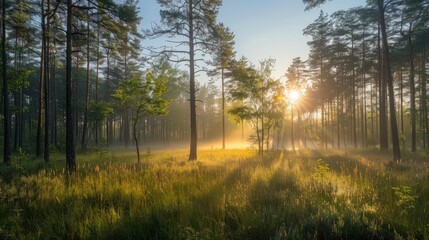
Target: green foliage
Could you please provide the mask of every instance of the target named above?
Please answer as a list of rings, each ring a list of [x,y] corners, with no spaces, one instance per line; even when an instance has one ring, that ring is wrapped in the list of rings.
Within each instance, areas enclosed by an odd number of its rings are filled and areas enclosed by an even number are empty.
[[[401,212],[405,213],[410,209],[414,208],[416,206],[414,206],[417,196],[412,194],[412,191],[410,187],[405,185],[402,185],[398,187],[392,187],[392,189],[396,198],[396,202],[397,206],[401,209]]]
[[[11,76],[12,81],[10,81],[10,90],[13,91],[17,91],[20,89],[24,89],[28,88],[30,84],[29,81],[29,76],[36,71],[33,69],[19,70],[13,69],[9,69],[10,73],[9,71],[8,75]]]
[[[309,10],[318,6],[328,1],[329,0],[303,0],[303,2],[306,6],[305,10]]]
[[[132,120],[133,124],[133,134],[137,155],[137,161],[140,162],[140,156],[138,138],[137,125],[142,115],[166,115],[168,110],[168,105],[171,101],[164,98],[164,94],[169,90],[166,88],[167,78],[166,72],[161,72],[157,75],[152,71],[147,71],[144,79],[142,78],[142,74],[138,72],[133,73],[130,80],[120,82],[118,88],[113,95],[118,100],[119,104],[131,110],[133,114]]]
[[[89,103],[88,112],[88,117],[90,121],[98,122],[99,123],[105,119],[106,119],[107,116],[113,113],[113,107],[108,103],[103,101],[99,101],[97,102],[91,102]]]
[[[283,87],[279,81],[272,78],[271,73],[274,68],[275,61],[272,59],[261,61],[260,69],[256,70],[253,66],[249,66],[245,58],[235,63],[232,72],[232,78],[229,82],[229,90],[230,98],[233,102],[232,106],[228,111],[235,119],[238,122],[243,120],[249,122],[254,130],[259,146],[259,150],[262,150],[264,143],[269,141],[267,134],[262,133],[268,132],[275,127],[279,126],[282,119],[284,107],[284,101],[282,101],[283,91]]]
[[[20,165],[22,162],[23,161],[28,160],[32,157],[20,147],[19,149],[18,147],[18,154],[14,156],[14,158]]]
[[[142,73],[132,73],[130,81],[121,81],[118,88],[113,95],[118,100],[119,104],[132,110],[136,113],[135,117],[139,118],[140,114],[161,115],[166,115],[169,101],[163,98],[163,94],[169,90],[165,86],[167,80],[163,74],[156,76],[152,71],[148,71],[144,79],[142,77]]]
[[[317,182],[323,184],[326,182],[327,178],[330,168],[329,164],[325,164],[323,160],[322,159],[318,159],[312,176]]]

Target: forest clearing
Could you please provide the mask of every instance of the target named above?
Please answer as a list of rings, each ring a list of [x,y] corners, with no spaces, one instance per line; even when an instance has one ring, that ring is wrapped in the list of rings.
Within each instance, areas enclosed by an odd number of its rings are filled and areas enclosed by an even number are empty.
[[[64,174],[63,156],[55,153],[47,167],[24,156],[11,166],[1,166],[0,200],[0,239],[7,239],[328,239],[429,239],[429,163],[427,155],[406,154],[401,163],[391,163],[387,154],[380,154],[378,150],[272,151],[261,157],[253,150],[204,150],[199,152],[201,159],[197,162],[188,162],[186,151],[168,151],[162,150],[142,153],[142,163],[137,164],[134,152],[116,151],[98,151],[79,157],[76,176]]]
[[[320,239],[429,239],[429,0],[133,0],[0,0],[0,156],[0,239]]]

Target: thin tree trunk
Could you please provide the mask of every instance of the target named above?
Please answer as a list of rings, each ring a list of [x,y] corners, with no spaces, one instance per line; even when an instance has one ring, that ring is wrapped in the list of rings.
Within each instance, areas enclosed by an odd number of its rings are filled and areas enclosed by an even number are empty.
[[[110,53],[111,49],[110,48],[111,42],[110,33],[108,36],[108,46],[109,46],[106,50],[106,89],[105,100],[107,101],[110,97]],[[107,133],[107,145],[111,145],[113,141],[114,137],[113,130],[113,120],[110,114],[107,117],[107,125],[106,129]]]
[[[3,89],[3,104],[4,120],[3,118],[4,123],[3,128],[4,126],[4,136],[3,163],[7,165],[11,165],[10,150],[10,127],[9,104],[8,86],[7,73],[7,65],[6,42],[6,31],[5,27],[6,17],[6,0],[3,0],[2,3],[2,67]]]
[[[357,119],[356,112],[356,76],[355,63],[353,59],[352,64],[352,126],[353,143],[355,148],[357,148],[357,122],[356,117]],[[354,58],[354,35],[352,35],[352,47],[351,51],[352,51],[351,57]]]
[[[96,70],[95,89],[95,103],[98,104],[98,100],[99,82],[99,71],[100,51],[100,13],[98,14],[97,25],[97,40],[96,59]],[[97,121],[99,120],[95,121],[95,143],[97,147],[99,143],[99,121]]]
[[[37,126],[36,147],[36,155],[37,157],[41,156],[41,150],[42,142],[41,138],[42,126],[42,121],[43,99],[43,95],[44,97],[43,90],[43,84],[45,77],[45,45],[46,47],[45,40],[46,40],[45,35],[45,21],[44,4],[44,0],[41,0],[41,12],[42,10],[41,18],[42,40],[41,54],[40,71],[39,93],[39,104],[38,115]]]
[[[362,143],[363,147],[367,147],[367,137],[368,133],[367,128],[367,114],[366,87],[366,83],[365,64],[366,59],[365,40],[365,30],[363,34],[362,51],[362,80],[363,84],[362,89],[362,110],[363,108],[362,117],[363,121],[362,126],[363,130]]]
[[[133,134],[136,150],[137,158],[137,162],[140,163],[140,157],[139,146],[137,132],[136,128],[138,120],[138,112],[134,119],[133,120]]]
[[[386,75],[383,71],[383,68],[384,60],[382,56],[381,45],[381,36],[380,38],[381,32],[381,24],[379,24],[378,33],[378,66],[379,88],[379,124],[380,150],[384,151],[388,149],[387,125],[386,102]]]
[[[18,146],[19,124],[19,100],[18,92],[16,91],[14,91],[14,99],[15,111],[14,116],[15,114],[14,131],[14,140],[13,149],[16,150],[17,150]],[[14,58],[15,68],[17,72],[19,70],[18,63],[18,38],[16,35],[15,40]]]
[[[124,118],[125,118],[124,122],[123,135],[124,140],[125,148],[128,148],[129,141],[130,137],[129,114],[129,113],[128,109],[125,109],[124,114]],[[124,73],[125,81],[127,81],[129,80],[128,75],[128,52],[127,48],[128,42],[128,36],[126,36],[126,44],[124,52]]]
[[[403,75],[402,66],[400,69],[400,110],[401,128],[401,136],[405,136],[404,129],[404,116],[403,99]]]
[[[46,24],[45,32],[43,36],[45,39],[45,47],[44,45],[45,51],[45,63],[44,90],[44,105],[45,113],[44,136],[44,158],[45,162],[49,162],[49,111],[49,98],[50,100],[49,93],[49,89],[50,73],[49,68],[50,70],[50,60],[49,56],[50,52],[50,48],[49,43],[50,45],[49,32],[49,26],[50,28],[49,19],[46,13],[42,13],[44,14],[47,21]],[[50,11],[50,0],[47,0],[48,10],[47,8],[48,14]]]
[[[410,74],[409,78],[410,90],[410,103],[411,125],[411,150],[412,152],[416,152],[416,115],[415,94],[415,71],[413,55],[414,55],[413,47],[412,42],[412,23],[410,23],[409,30],[408,40],[409,52]]]
[[[337,70],[336,83],[336,109],[337,127],[337,148],[339,149],[341,148],[340,139],[340,101],[339,103],[340,94],[338,88],[339,90],[339,79],[338,72]]]
[[[69,174],[73,174],[76,170],[75,152],[74,143],[74,125],[73,116],[72,93],[72,80],[71,76],[72,68],[72,32],[72,0],[67,0],[67,20],[66,43],[66,167]]]
[[[332,99],[329,100],[329,106],[328,104],[329,111],[328,113],[329,117],[329,121],[330,133],[329,137],[331,138],[330,141],[331,148],[334,148],[335,146],[335,142],[334,144],[335,138],[335,132],[334,115],[334,103]]]
[[[390,57],[389,47],[387,37],[387,33],[385,21],[385,9],[384,0],[378,0],[378,4],[380,17],[380,23],[381,27],[383,48],[384,72],[386,76],[389,93],[389,102],[390,118],[392,139],[393,151],[393,161],[399,161],[401,158],[400,145],[398,135],[397,123],[396,116],[395,101],[393,83],[393,79],[391,70]]]
[[[90,84],[90,22],[89,17],[90,19],[89,13],[89,9],[87,15],[88,20],[87,25],[87,34],[86,55],[87,60],[86,73],[86,81],[85,98],[84,117],[82,133],[81,147],[83,152],[85,152],[86,148],[87,129],[88,125],[88,107],[90,99],[90,94],[89,90]],[[88,3],[88,8],[89,6],[89,1]]]
[[[57,130],[58,125],[57,120],[57,112],[58,108],[57,104],[56,83],[56,61],[55,54],[53,54],[52,76],[51,79],[50,79],[52,83],[52,100],[53,107],[52,105],[53,111],[53,118],[52,116],[53,121],[53,125],[52,134],[53,142],[56,148],[58,146],[57,135],[58,131]],[[54,37],[54,41],[53,46],[54,44],[54,50],[56,47],[56,42]]]
[[[294,131],[294,106],[292,103],[291,108],[291,136],[292,150],[295,151],[295,146]]]
[[[190,60],[189,64],[190,70],[190,112],[191,136],[189,160],[193,161],[197,160],[197,129],[196,108],[196,104],[195,73],[195,66],[194,53],[195,55],[194,46],[194,29],[193,8],[194,0],[188,0],[189,9],[188,14],[189,14],[188,18],[189,32],[189,52]]]
[[[225,78],[224,73],[224,69],[222,66],[221,73],[221,78],[222,82],[221,86],[222,90],[222,149],[225,150],[225,95],[224,82]]]
[[[74,97],[72,97],[72,103],[74,106],[74,124],[75,126],[74,133],[76,137],[76,139],[79,139],[79,120],[80,120],[78,108],[79,92],[79,87],[80,73],[79,75],[80,69],[80,55],[78,54],[77,53],[76,57],[75,78],[75,79],[72,85],[73,89],[71,90],[74,91]],[[71,0],[69,1],[74,1],[72,0]]]
[[[429,140],[429,123],[428,118],[427,97],[427,85],[426,64],[426,49],[423,50],[423,51],[421,63],[421,71],[422,75],[421,80],[421,87],[422,91],[421,98],[421,102],[422,106],[421,106],[423,117],[423,121],[425,130],[425,134],[422,138],[426,140],[425,141],[424,149],[428,150]]]

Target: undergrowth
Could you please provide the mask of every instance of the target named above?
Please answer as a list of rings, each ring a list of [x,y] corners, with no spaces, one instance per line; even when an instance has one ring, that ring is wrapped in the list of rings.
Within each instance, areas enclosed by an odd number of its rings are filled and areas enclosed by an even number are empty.
[[[46,165],[21,154],[13,166],[0,166],[0,239],[429,239],[429,203],[428,162],[418,158],[406,159],[399,163],[392,164],[372,153],[315,151],[271,152],[259,157],[251,150],[207,150],[199,153],[200,161],[188,162],[186,152],[178,151],[153,151],[146,154],[142,164],[136,164],[133,153],[99,151],[78,157],[78,170],[75,176],[64,175],[64,159],[59,155]]]

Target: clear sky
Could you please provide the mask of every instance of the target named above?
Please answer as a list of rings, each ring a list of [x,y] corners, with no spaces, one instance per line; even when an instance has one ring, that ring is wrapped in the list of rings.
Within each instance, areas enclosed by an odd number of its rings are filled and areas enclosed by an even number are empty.
[[[318,8],[313,9],[309,11],[304,11],[304,5],[301,0],[224,0],[219,12],[218,21],[222,22],[232,30],[235,35],[237,57],[246,56],[252,63],[257,64],[261,60],[269,58],[276,59],[276,69],[274,73],[275,77],[280,77],[285,73],[293,58],[300,57],[304,60],[307,59],[309,50],[306,43],[310,40],[308,37],[303,36],[303,29],[317,18],[321,10],[329,14],[339,10],[344,10],[353,7],[365,5],[365,0],[334,0]],[[140,12],[143,18],[142,27],[146,28],[150,26],[151,22],[159,22],[159,7],[156,0],[140,0]]]

